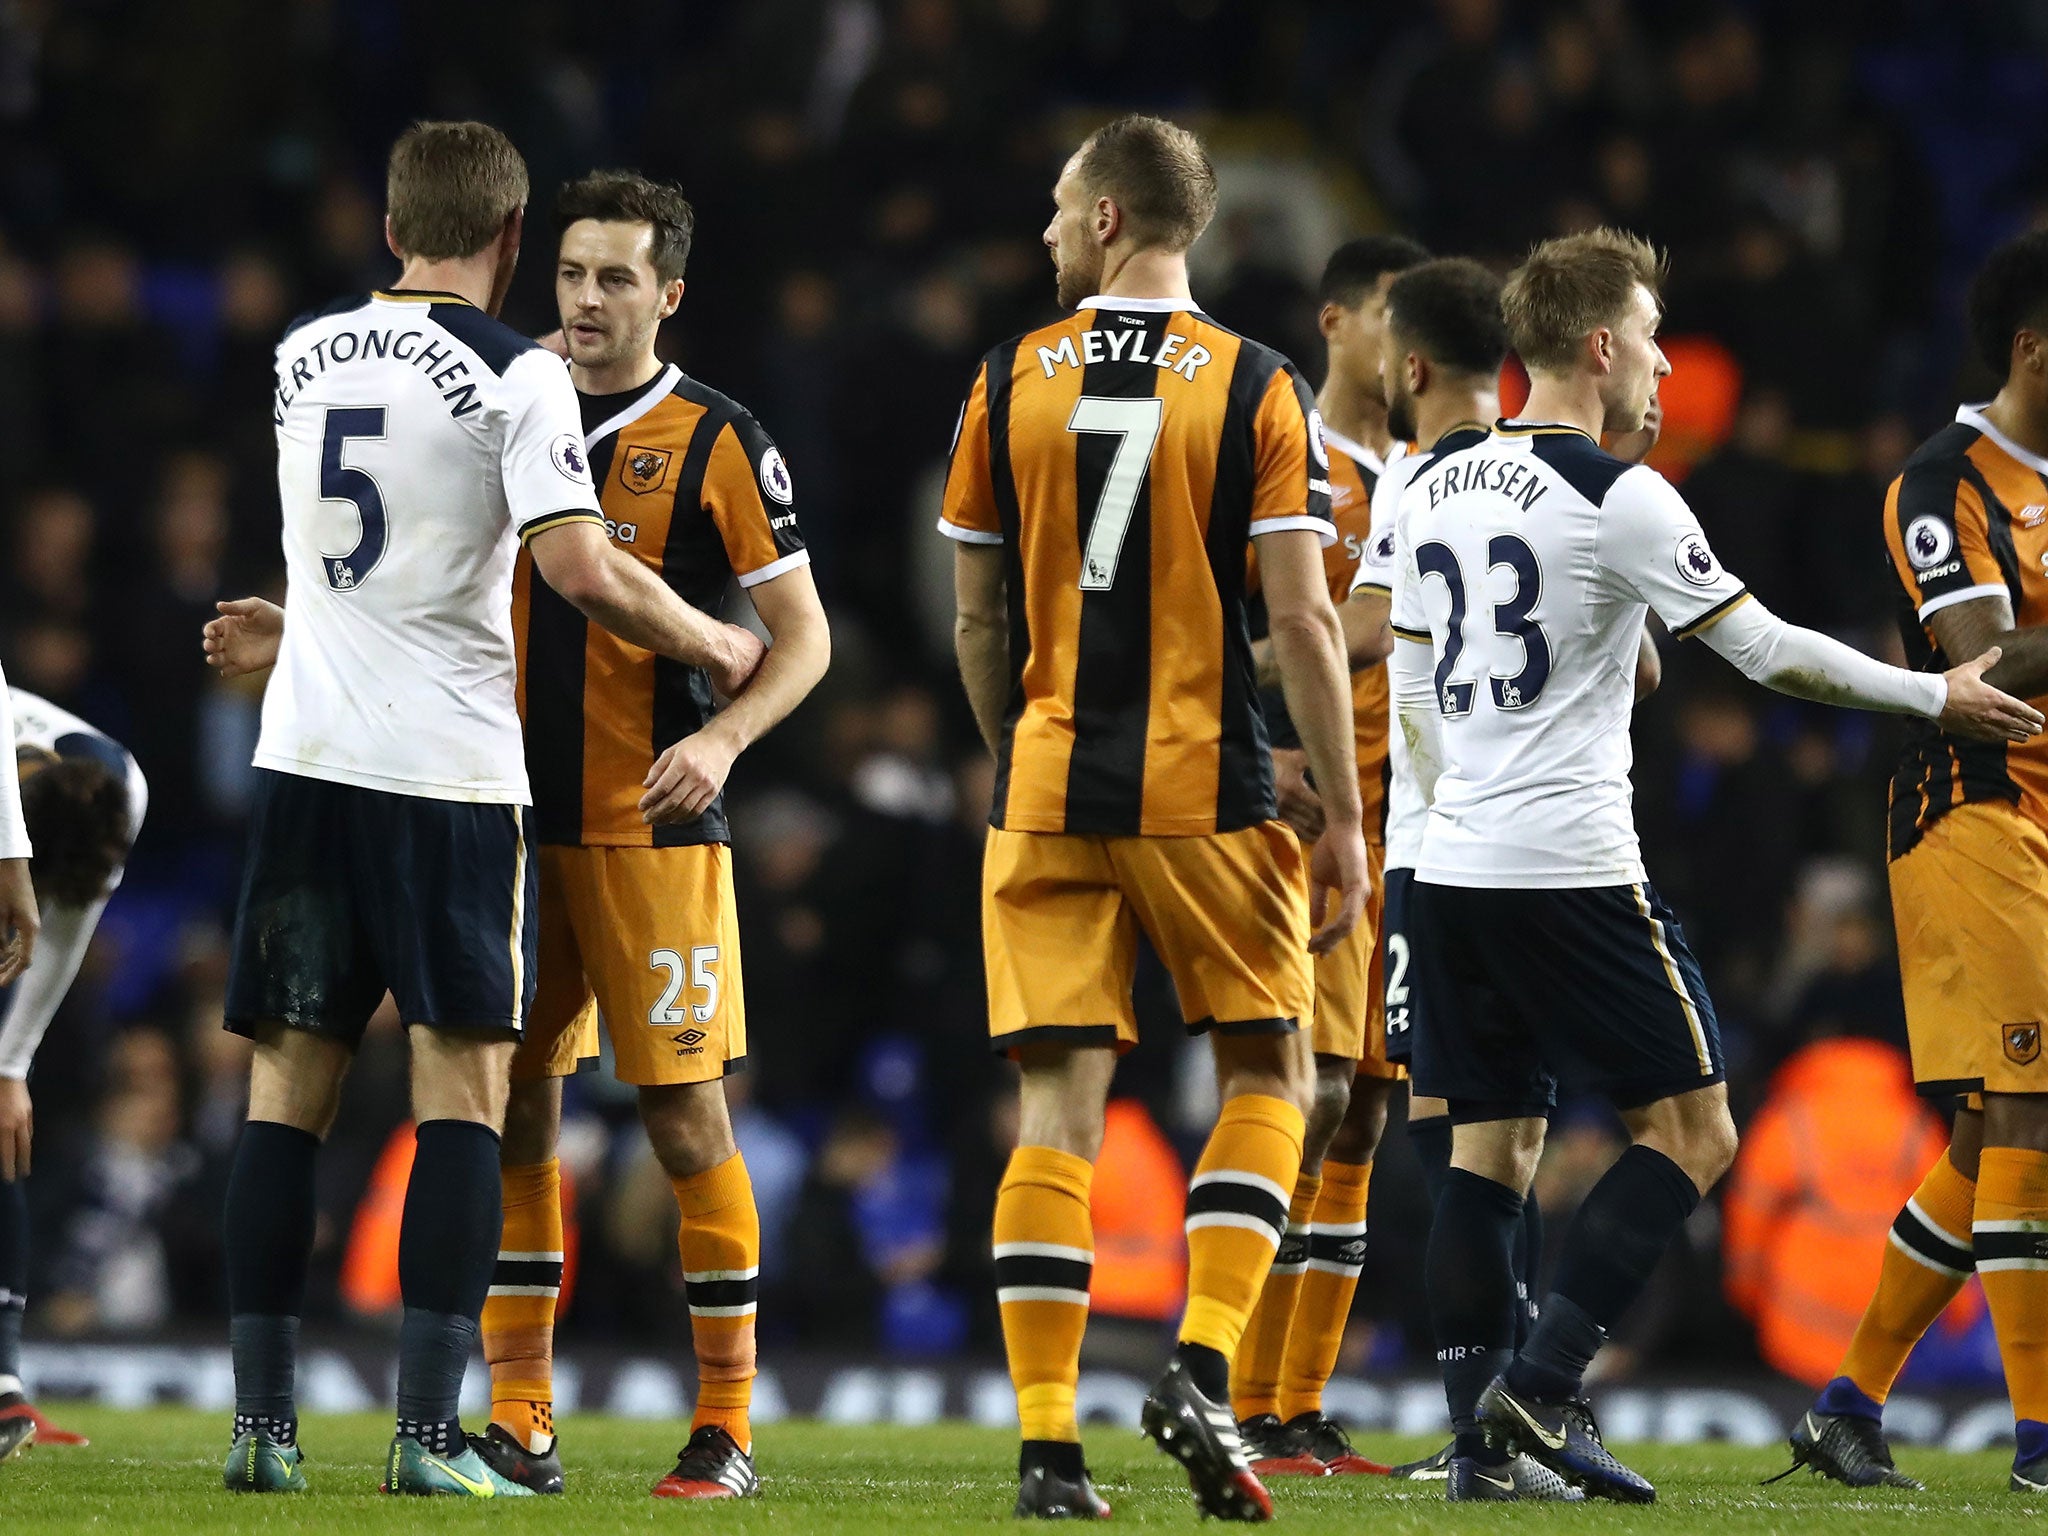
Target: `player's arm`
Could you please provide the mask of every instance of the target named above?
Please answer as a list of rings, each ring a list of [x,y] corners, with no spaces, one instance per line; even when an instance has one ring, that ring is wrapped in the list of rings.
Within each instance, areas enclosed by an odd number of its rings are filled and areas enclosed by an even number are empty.
[[[826,673],[831,649],[829,626],[810,568],[805,564],[748,590],[772,641],[750,683],[700,730],[667,748],[650,769],[639,809],[650,824],[694,819],[717,797],[737,756],[796,709]]]
[[[736,695],[745,686],[763,657],[763,646],[750,631],[724,622],[687,604],[645,565],[616,547],[595,520],[581,519],[554,524],[533,535],[528,542],[538,572],[556,592],[594,622],[629,642],[685,665],[704,668],[721,693]]]
[[[1402,563],[1402,609],[1389,617],[1395,646],[1389,660],[1390,688],[1396,721],[1408,753],[1411,770],[1425,804],[1433,804],[1444,761],[1440,708],[1435,689],[1433,640],[1416,597],[1421,591],[1420,576],[1411,551],[1403,541],[1398,556]]]
[[[1349,668],[1345,658],[1342,628],[1325,586],[1319,541],[1312,532],[1293,528],[1260,536],[1260,556],[1272,646],[1289,715],[1303,747],[1323,809],[1324,829],[1315,851],[1318,884],[1342,892],[1341,904],[1320,926],[1310,947],[1320,953],[1340,942],[1361,916],[1365,892],[1361,798],[1359,793]]]
[[[1997,664],[1985,674],[1985,682],[2008,693],[2032,700],[2048,693],[2048,626],[2017,627],[2008,594],[1982,595],[1937,610],[1925,619],[1945,655],[1952,657],[1976,657],[1995,647],[2001,653]]]
[[[0,1007],[0,1181],[27,1177],[30,1171],[33,1134],[33,1107],[26,1077],[46,1031],[77,974],[106,903],[103,899],[83,908],[55,903],[43,913],[43,926],[34,964],[28,967]]]
[[[1004,534],[993,485],[988,397],[988,365],[985,361],[978,369],[955,429],[938,530],[954,542],[956,610],[954,637],[956,659],[965,692],[984,742],[992,754],[999,752],[1002,724],[1011,689]]]
[[[963,686],[983,740],[992,754],[999,752],[1002,723],[1010,690],[1010,662],[1008,652],[1007,593],[1002,548],[962,542],[955,545],[956,619],[954,629],[955,654]]]
[[[1322,802],[1325,827],[1312,852],[1312,952],[1324,953],[1348,935],[1362,915],[1369,882],[1355,752],[1350,676],[1342,628],[1328,593],[1320,551],[1335,539],[1320,425],[1309,388],[1290,365],[1278,370],[1269,381],[1252,422],[1254,481],[1248,530],[1255,543],[1282,694]],[[1324,893],[1340,893],[1333,912]]]
[[[23,816],[17,773],[0,772],[0,987],[12,982],[27,967],[34,952],[40,921],[28,865],[32,849]],[[11,750],[14,740],[13,715],[4,674],[0,672],[0,741]]]
[[[1662,477],[1647,469],[1634,469],[1616,481],[1601,511],[1599,561],[1628,594],[1649,603],[1681,640],[1695,634],[1754,681],[1792,696],[1823,703],[1937,719],[1946,730],[1990,741],[2026,740],[2041,730],[2042,715],[1982,681],[1982,674],[1999,659],[1994,650],[1939,677],[1889,666],[1821,633],[1787,624],[1756,601],[1739,580],[1719,565],[1690,509]]]

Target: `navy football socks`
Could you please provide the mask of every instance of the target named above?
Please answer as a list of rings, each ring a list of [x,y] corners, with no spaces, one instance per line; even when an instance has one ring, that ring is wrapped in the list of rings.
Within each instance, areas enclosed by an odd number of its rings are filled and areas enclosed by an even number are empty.
[[[231,1346],[236,1384],[237,1434],[245,1423],[263,1422],[274,1436],[290,1444],[294,1415],[296,1341],[316,1220],[315,1165],[320,1142],[312,1133],[275,1122],[252,1121],[245,1126],[228,1180],[224,1212],[224,1249],[231,1318]]]
[[[1524,1200],[1513,1189],[1465,1170],[1452,1168],[1446,1173],[1428,1244],[1425,1271],[1438,1359],[1459,1455],[1494,1463],[1502,1458],[1487,1449],[1477,1427],[1477,1399],[1512,1359],[1516,1305],[1512,1250]]]

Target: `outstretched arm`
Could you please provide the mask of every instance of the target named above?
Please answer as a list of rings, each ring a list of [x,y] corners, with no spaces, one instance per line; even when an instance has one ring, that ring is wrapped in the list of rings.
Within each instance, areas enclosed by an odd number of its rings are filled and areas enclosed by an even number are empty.
[[[1698,632],[1708,645],[1751,679],[1790,695],[1814,701],[1891,713],[1912,714],[1939,721],[1944,730],[1988,741],[2026,741],[2041,731],[2044,717],[2031,707],[1989,685],[1983,675],[2001,659],[1996,647],[1938,677],[1888,666],[1822,634],[1785,623],[1752,597],[1738,603]]]

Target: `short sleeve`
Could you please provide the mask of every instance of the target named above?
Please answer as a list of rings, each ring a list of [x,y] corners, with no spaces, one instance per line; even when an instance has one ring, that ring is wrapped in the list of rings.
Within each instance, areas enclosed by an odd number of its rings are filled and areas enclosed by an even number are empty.
[[[991,448],[988,391],[988,362],[979,368],[957,422],[938,529],[941,533],[963,543],[989,545],[1003,543],[1003,534],[995,500],[990,458]]]
[[[1369,524],[1365,546],[1353,575],[1348,596],[1366,590],[1391,594],[1394,583],[1396,542],[1395,531],[1395,509],[1410,479],[1407,468],[1411,458],[1405,456],[1382,472],[1371,493]]]
[[[1675,638],[1684,639],[1704,629],[1750,596],[1742,582],[1719,564],[1692,509],[1662,475],[1645,467],[1634,467],[1615,480],[1600,508],[1597,537],[1598,564],[1623,594],[1649,604]]]
[[[1981,490],[1964,472],[1964,461],[1959,457],[1911,465],[1894,483],[1887,498],[1886,539],[1894,570],[1923,622],[1941,609],[1980,597],[2009,596],[2009,588],[1989,545],[1989,521]]]
[[[734,576],[741,587],[753,587],[810,562],[797,521],[792,476],[779,448],[751,415],[742,412],[720,429],[707,463],[703,484],[703,502],[719,532]]]
[[[1326,548],[1337,541],[1331,507],[1328,448],[1322,424],[1306,382],[1288,364],[1275,372],[1261,400],[1253,425],[1254,488],[1249,532],[1252,537],[1296,528],[1315,531]]]
[[[551,353],[537,349],[517,355],[504,374],[507,419],[501,451],[501,478],[512,523],[523,541],[549,528],[576,521],[602,521],[597,494],[590,475],[578,404],[565,364]]]

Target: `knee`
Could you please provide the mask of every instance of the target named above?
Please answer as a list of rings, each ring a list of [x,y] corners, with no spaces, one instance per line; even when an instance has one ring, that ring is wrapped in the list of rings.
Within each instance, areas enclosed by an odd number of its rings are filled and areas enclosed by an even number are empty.
[[[1726,1106],[1722,1105],[1715,1114],[1700,1117],[1696,1122],[1686,1126],[1675,1158],[1703,1193],[1711,1190],[1732,1167],[1739,1149],[1739,1135],[1733,1119]]]
[[[720,1083],[672,1088],[646,1088],[641,1091],[639,1112],[658,1161],[672,1178],[688,1178],[708,1171],[732,1157],[736,1148]]]
[[[1352,1101],[1352,1064],[1346,1061],[1334,1069],[1319,1062],[1314,1078],[1310,1106],[1306,1116],[1305,1157],[1319,1159],[1331,1146],[1345,1120]]]
[[[1361,1165],[1372,1161],[1383,1138],[1388,1117],[1388,1092],[1383,1084],[1360,1082],[1351,1086],[1347,1111],[1330,1146],[1329,1155],[1342,1162]]]
[[[501,1142],[501,1162],[508,1167],[522,1167],[546,1162],[556,1155],[559,1133],[561,1084],[559,1079],[546,1079],[536,1083],[514,1083],[508,1093]]]

